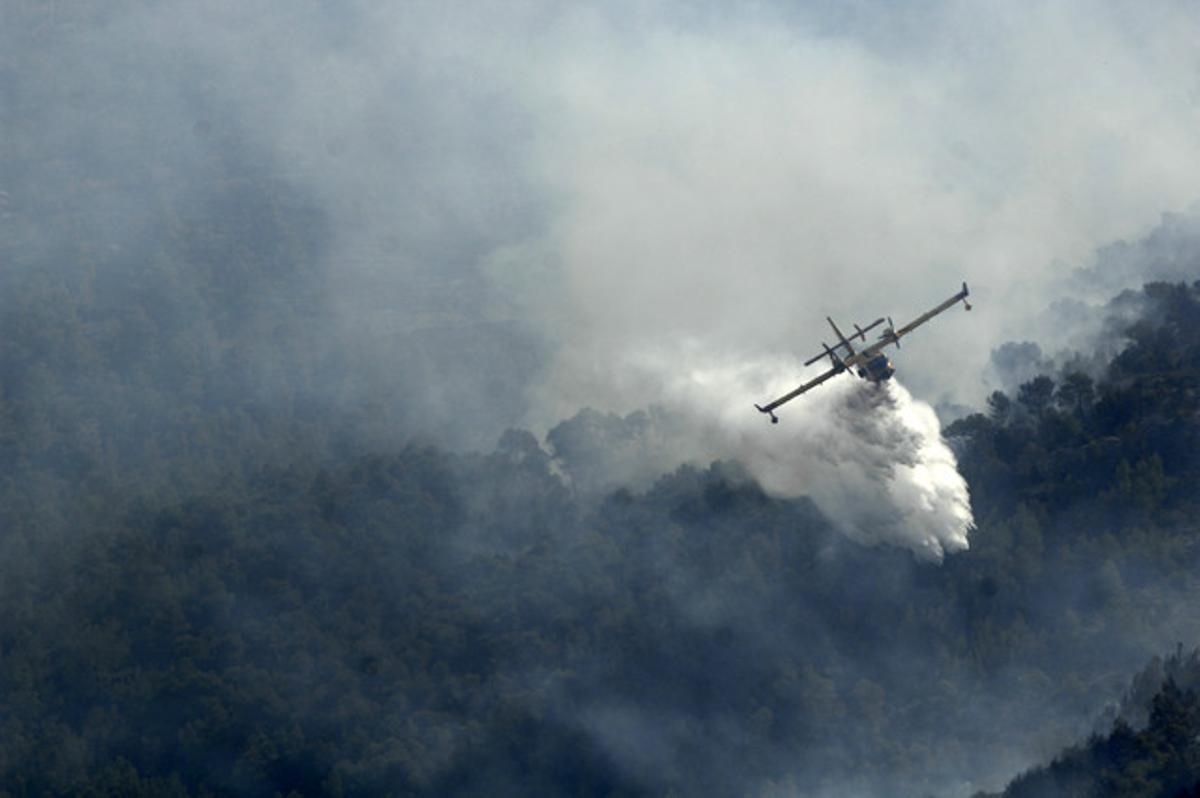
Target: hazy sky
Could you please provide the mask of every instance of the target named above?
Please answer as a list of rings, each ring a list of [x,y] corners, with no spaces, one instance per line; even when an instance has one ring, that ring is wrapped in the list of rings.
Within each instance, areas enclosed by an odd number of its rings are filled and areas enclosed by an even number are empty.
[[[1022,334],[1022,316],[1069,269],[1086,264],[1099,244],[1144,234],[1164,212],[1191,207],[1199,184],[1200,9],[1190,3],[806,3],[610,3],[588,6],[533,0],[498,4],[175,3],[88,33],[88,41],[125,57],[196,65],[179,95],[220,96],[239,110],[241,126],[322,196],[336,218],[344,289],[353,298],[366,261],[374,281],[380,271],[483,271],[498,289],[494,314],[518,315],[546,329],[563,347],[534,408],[544,423],[585,403],[631,407],[653,400],[639,380],[629,396],[621,363],[642,348],[687,340],[732,353],[811,353],[829,313],[848,321],[910,317],[969,281],[978,296],[977,313],[923,330],[902,355],[902,375],[923,393],[952,387],[969,399],[991,346]]]
[[[315,12],[280,42],[276,26],[228,24],[203,45],[244,83],[264,58],[289,78],[265,97],[274,124],[263,127],[344,211],[343,247],[356,251],[397,235],[424,264],[483,270],[501,301],[490,312],[518,316],[542,328],[562,347],[555,366],[535,396],[530,422],[548,424],[586,403],[626,410],[656,400],[656,378],[630,366],[648,348],[679,347],[731,356],[809,354],[824,331],[823,315],[864,322],[886,314],[905,320],[970,281],[978,311],[922,331],[901,355],[902,376],[929,398],[980,399],[979,375],[993,346],[1029,334],[1027,318],[1062,293],[1058,283],[1108,241],[1142,235],[1166,212],[1191,207],[1200,170],[1196,112],[1199,11],[1189,4],[1052,3],[1029,9],[1011,4],[755,4],[734,10],[713,4],[608,4],[598,8],[531,2],[471,7],[411,4],[387,11]]]
[[[351,343],[449,321],[515,319],[545,335],[553,358],[529,390],[526,424],[542,431],[586,405],[623,412],[662,401],[686,374],[733,361],[806,359],[828,335],[823,316],[865,323],[885,314],[902,323],[970,282],[977,310],[938,318],[895,355],[900,377],[918,399],[980,402],[991,386],[980,380],[995,345],[1055,333],[1043,310],[1064,293],[1063,280],[1107,242],[1143,236],[1165,212],[1190,209],[1200,184],[1200,7],[1184,2],[920,3],[555,3],[311,2],[178,2],[101,16],[25,61],[50,83],[74,79],[112,111],[85,121],[64,109],[45,109],[37,129],[137,162],[144,151],[174,149],[185,169],[204,161],[196,129],[213,141],[234,135],[255,143],[271,166],[311,193],[330,219],[329,284]]]
[[[996,3],[966,6],[929,4],[901,13],[863,6],[854,12],[766,7],[736,15],[688,15],[668,6],[637,20],[578,14],[543,56],[552,67],[526,90],[537,98],[543,141],[535,153],[544,181],[562,201],[546,236],[536,241],[561,270],[566,301],[553,303],[567,345],[550,393],[570,405],[613,390],[612,361],[646,345],[687,338],[733,353],[792,351],[807,356],[824,330],[823,315],[868,321],[886,313],[903,320],[948,295],[965,279],[979,296],[973,317],[945,319],[916,335],[900,357],[902,376],[932,390],[947,381],[968,396],[992,345],[1023,333],[1022,320],[1067,270],[1086,262],[1098,244],[1144,232],[1163,212],[1193,203],[1200,155],[1196,110],[1197,12],[1182,5],[1149,9],[1054,3],[1035,10]]]

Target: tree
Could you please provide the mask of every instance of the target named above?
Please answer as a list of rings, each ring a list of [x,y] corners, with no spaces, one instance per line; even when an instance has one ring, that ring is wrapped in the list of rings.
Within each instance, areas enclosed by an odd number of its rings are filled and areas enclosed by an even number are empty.
[[[1049,410],[1054,396],[1055,384],[1051,378],[1045,375],[1039,375],[1032,380],[1021,385],[1018,391],[1018,402],[1029,410],[1035,417],[1040,418]]]
[[[1012,405],[1012,401],[1003,391],[997,390],[988,396],[987,401],[989,409],[989,415],[997,424],[1003,424],[1008,421],[1011,413]]]
[[[1073,371],[1064,376],[1062,382],[1058,387],[1055,397],[1060,408],[1068,412],[1072,412],[1082,418],[1086,410],[1095,401],[1095,388],[1093,379],[1081,371]]]

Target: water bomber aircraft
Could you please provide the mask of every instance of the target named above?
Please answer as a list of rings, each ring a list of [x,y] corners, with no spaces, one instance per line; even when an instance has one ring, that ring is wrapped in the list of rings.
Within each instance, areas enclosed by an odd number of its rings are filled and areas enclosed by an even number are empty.
[[[826,318],[839,341],[832,347],[822,341],[823,351],[805,362],[806,367],[828,356],[833,366],[827,371],[764,406],[754,404],[757,410],[769,416],[772,423],[778,423],[778,419],[773,410],[825,382],[836,375],[853,369],[859,377],[877,384],[891,378],[895,372],[895,367],[883,350],[889,345],[894,344],[900,349],[900,339],[934,317],[961,301],[968,312],[973,307],[967,300],[970,291],[964,281],[961,291],[897,330],[890,317],[878,319],[865,327],[854,324],[855,333],[846,338],[830,316]],[[888,326],[881,332],[879,339],[859,350],[855,350],[852,341],[858,339],[866,344],[867,332],[886,322]]]

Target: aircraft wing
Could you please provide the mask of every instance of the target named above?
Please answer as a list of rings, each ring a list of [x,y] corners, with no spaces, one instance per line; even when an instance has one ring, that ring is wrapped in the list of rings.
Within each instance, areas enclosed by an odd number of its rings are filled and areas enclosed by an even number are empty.
[[[778,419],[773,412],[775,409],[819,385],[847,369],[835,366],[792,391],[778,398],[764,406],[755,405],[756,409],[770,416],[772,423],[778,423]]]
[[[944,301],[934,308],[924,313],[899,329],[890,328],[884,330],[879,341],[862,351],[863,358],[868,358],[893,343],[899,345],[899,339],[915,330],[915,329],[939,314],[961,301],[967,310],[971,310],[971,306],[967,300],[970,291],[964,281],[961,291]]]

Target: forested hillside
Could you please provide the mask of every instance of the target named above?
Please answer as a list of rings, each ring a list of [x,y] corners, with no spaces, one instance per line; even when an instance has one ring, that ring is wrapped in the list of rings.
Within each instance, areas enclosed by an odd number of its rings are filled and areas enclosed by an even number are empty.
[[[1200,650],[1194,650],[1185,659],[1182,648],[1165,661],[1157,658],[1137,678],[1109,732],[1092,736],[1085,744],[1068,748],[1049,765],[1020,776],[1003,792],[1003,798],[1050,798],[1067,795],[1084,795],[1102,798],[1121,796],[1166,796],[1184,798],[1200,794],[1200,719],[1196,688],[1200,681]]]
[[[1181,656],[1129,683],[1152,655],[1200,642],[1200,542],[1196,523],[1200,461],[1200,283],[1152,282],[1099,309],[1114,337],[990,400],[945,430],[970,487],[977,526],[969,550],[930,564],[895,546],[862,546],[838,531],[810,500],[769,496],[736,461],[681,463],[660,474],[641,457],[640,441],[675,422],[654,406],[624,417],[579,407],[540,438],[520,427],[527,394],[556,344],[525,323],[488,280],[481,215],[521,216],[521,200],[465,209],[417,177],[396,186],[395,231],[352,250],[370,261],[347,291],[346,231],[386,198],[322,196],[302,159],[264,145],[263,122],[212,71],[212,53],[134,51],[123,10],[151,4],[15,4],[0,12],[0,257],[0,796],[470,795],[677,796],[962,796],[994,790],[1093,731],[1097,737],[1011,785],[1012,797],[1101,783],[1111,795],[1197,791],[1195,667]],[[434,127],[409,131],[397,158],[466,170],[511,156],[468,140],[474,162],[454,162]],[[310,2],[304,12],[330,30],[335,64],[341,7]],[[370,117],[366,145],[391,152],[395,119]],[[414,95],[409,104],[453,118],[454,102]],[[334,132],[322,146],[335,162],[349,145]],[[246,93],[257,103],[285,84],[265,81]],[[502,197],[521,193],[499,178],[485,187]]]
[[[143,249],[87,267],[96,244],[83,229],[37,262],[6,270],[3,315],[3,580],[0,592],[0,781],[9,794],[803,794],[963,794],[999,781],[1084,731],[1147,656],[1173,638],[1196,640],[1195,389],[1200,352],[1197,286],[1153,284],[1140,293],[1147,310],[1105,372],[1044,374],[950,427],[980,520],[971,551],[933,567],[898,549],[860,547],[833,531],[807,501],[770,499],[733,462],[678,469],[644,492],[575,490],[562,473],[587,481],[592,453],[622,444],[647,418],[574,420],[547,436],[555,450],[514,429],[488,454],[463,454],[361,433],[393,416],[350,404],[305,404],[329,352],[304,336],[320,305],[281,301],[264,317],[254,311],[276,278],[302,285],[320,247],[319,217],[281,181],[264,176],[227,185],[217,204],[263,209],[257,223],[230,226],[202,213],[152,231]],[[4,257],[18,264],[37,218],[18,208],[5,217]]]

